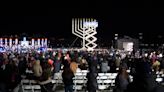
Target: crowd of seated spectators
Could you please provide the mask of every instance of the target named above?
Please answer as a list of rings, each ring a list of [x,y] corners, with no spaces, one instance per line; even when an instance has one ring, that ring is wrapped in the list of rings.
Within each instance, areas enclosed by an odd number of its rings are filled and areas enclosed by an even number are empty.
[[[94,92],[98,89],[98,85],[97,80],[98,73],[118,73],[116,80],[114,91],[117,92],[133,92],[138,90],[144,92],[164,92],[164,91],[163,87],[159,85],[155,82],[156,74],[157,72],[161,72],[164,73],[164,58],[162,57],[158,57],[158,53],[154,53],[146,56],[138,57],[136,57],[135,54],[128,54],[123,57],[122,57],[120,53],[117,53],[117,55],[114,51],[112,55],[108,53],[98,52],[76,51],[72,51],[62,52],[61,50],[57,50],[55,51],[50,51],[42,53],[35,52],[25,53],[17,53],[15,52],[11,53],[3,52],[5,53],[0,53],[0,92],[11,92],[15,89],[14,88],[18,86],[23,78],[32,79],[36,80],[37,82],[41,87],[41,91],[44,92],[53,92],[53,87],[51,81],[51,80],[54,76],[54,73],[59,73],[62,69],[62,75],[64,86],[65,92],[73,92],[73,78],[75,75],[77,69],[86,70],[90,71],[87,75],[88,82],[87,83],[87,90],[90,92]],[[129,75],[133,75],[133,82],[130,81]],[[27,73],[26,70],[30,70],[34,73]],[[130,70],[130,73],[127,72],[127,70]]]

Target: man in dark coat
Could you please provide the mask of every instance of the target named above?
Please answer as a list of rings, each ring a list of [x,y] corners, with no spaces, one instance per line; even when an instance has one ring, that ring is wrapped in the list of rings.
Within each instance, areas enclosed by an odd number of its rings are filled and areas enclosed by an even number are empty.
[[[156,83],[155,79],[153,78],[153,74],[150,67],[150,63],[149,65],[148,62],[145,62],[141,60],[142,61],[137,62],[136,65],[137,63],[136,68],[136,73],[133,78],[133,82],[129,84],[126,92],[164,92],[164,88]]]
[[[87,83],[87,88],[88,92],[96,92],[97,88],[98,88],[97,83],[97,78],[96,80],[98,73],[97,75],[98,72],[97,67],[98,61],[96,56],[92,56],[88,59],[89,69],[89,73],[87,75],[88,82]]]

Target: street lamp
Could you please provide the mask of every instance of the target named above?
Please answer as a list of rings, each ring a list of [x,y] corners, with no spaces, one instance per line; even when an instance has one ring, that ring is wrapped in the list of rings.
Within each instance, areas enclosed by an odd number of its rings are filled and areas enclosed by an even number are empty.
[[[115,34],[114,41],[114,48],[118,47],[116,45],[118,38],[118,34]]]

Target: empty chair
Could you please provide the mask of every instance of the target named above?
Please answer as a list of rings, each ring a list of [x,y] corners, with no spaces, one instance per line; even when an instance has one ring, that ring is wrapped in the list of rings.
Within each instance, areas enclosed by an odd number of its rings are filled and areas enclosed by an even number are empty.
[[[84,82],[84,80],[74,80],[74,83],[79,84],[83,84]]]
[[[41,88],[40,85],[32,85],[33,91],[36,92],[41,92]]]
[[[133,82],[133,76],[130,75],[129,78],[130,76],[130,82]]]
[[[111,76],[113,74],[109,73],[105,73],[105,76]]]
[[[59,83],[63,83],[62,80],[62,73],[60,71],[59,73],[55,73],[54,75],[54,79],[51,81],[57,84]]]
[[[101,79],[100,78],[100,76],[97,76],[97,80]]]
[[[75,76],[82,76],[83,75],[82,72],[79,72],[75,73]]]
[[[90,71],[86,70],[81,70],[82,73],[88,73]]]
[[[162,74],[161,77],[164,77],[164,74]]]
[[[38,90],[42,89],[41,88],[40,85],[32,85],[32,88]]]
[[[112,82],[112,80],[108,79],[103,81],[105,85],[106,84],[111,84]]]
[[[81,71],[84,76],[86,76],[89,71],[87,70],[83,70]]]
[[[83,89],[83,85],[77,85],[73,87],[73,89],[78,90],[82,90]]]
[[[98,76],[104,76],[106,74],[104,73],[98,73]]]
[[[98,85],[99,84],[102,84],[103,82],[103,80],[97,80]]]
[[[75,79],[79,79],[83,80],[84,77],[82,76],[75,76]]]
[[[26,73],[29,74],[33,74],[33,71],[31,70],[26,69]]]
[[[56,84],[56,80],[52,80],[53,85],[55,82]]]
[[[33,92],[33,89],[31,85],[22,85],[22,88],[23,92]]]
[[[107,89],[107,85],[98,85],[98,89],[100,90],[104,90]]]
[[[24,80],[21,80],[21,85],[30,85],[30,80],[26,79],[22,79]]]
[[[111,86],[115,86],[115,80],[112,80],[111,85]]]
[[[156,78],[156,81],[159,83],[163,81],[163,79],[161,78]]]
[[[99,76],[101,77],[99,78],[104,80],[108,78],[107,76]]]
[[[37,84],[37,81],[35,80],[30,80],[30,84],[33,85]]]
[[[161,72],[157,71],[156,74],[159,74]]]
[[[117,73],[111,73],[113,74],[111,75],[116,77],[117,75]]]
[[[108,79],[107,78],[107,76],[100,76],[96,78],[98,79],[97,82],[99,83],[104,84],[104,80]]]

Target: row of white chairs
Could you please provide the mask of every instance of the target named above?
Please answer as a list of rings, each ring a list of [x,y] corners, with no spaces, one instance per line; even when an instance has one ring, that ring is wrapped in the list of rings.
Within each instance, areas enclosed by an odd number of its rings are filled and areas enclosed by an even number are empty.
[[[21,83],[22,85],[27,84],[31,84],[29,85],[36,84],[37,84],[37,81],[35,80],[23,79],[22,78]]]
[[[102,90],[105,89],[106,89],[111,86],[115,86],[115,79],[117,75],[117,73],[98,73],[97,80],[98,85],[98,89]],[[78,69],[75,74],[74,81],[74,89],[81,90],[85,85],[86,87],[87,80],[86,75],[87,77],[87,73],[90,71],[86,70],[80,70]],[[63,83],[62,78],[62,72],[58,72],[60,73],[55,73],[54,78],[52,81],[52,83],[61,84]],[[162,82],[163,80],[163,78],[160,78],[163,76],[164,78],[164,74],[160,74],[162,75],[155,80],[158,82]],[[133,81],[133,77],[131,76],[130,75],[131,82]],[[127,70],[127,72],[130,72],[130,70]],[[32,81],[31,82],[32,84]]]
[[[117,73],[98,73],[97,79],[98,87],[99,90],[104,90],[110,88],[108,87],[113,87],[115,84],[115,79],[117,75]]]
[[[41,89],[40,84],[39,86],[35,80],[24,79],[22,80],[21,81],[21,88],[23,92],[41,92]]]
[[[97,80],[98,85],[98,89],[102,90],[105,89],[106,89],[111,86],[114,86],[115,83],[115,79],[117,75],[117,73],[98,73]],[[75,85],[75,87],[73,87],[77,90],[81,90],[84,86],[86,86],[87,81],[87,77],[86,79],[87,72],[77,72],[75,75],[74,81]]]
[[[109,84],[111,84],[110,86],[113,86],[115,82],[115,80],[114,80],[117,75],[117,73],[98,73],[97,82],[98,80],[99,89],[102,89],[102,87],[105,83],[105,86],[109,86]],[[75,84],[74,89],[81,90],[85,85],[86,87],[87,82],[87,78],[86,77],[88,72],[87,70],[84,70],[80,71],[75,74],[74,81]],[[35,80],[31,80],[25,79],[23,80],[22,81],[23,89],[27,89],[25,88],[29,89],[29,88],[33,89],[33,84],[37,83],[36,82]],[[56,72],[54,79],[53,78],[52,83],[58,84],[58,83],[62,84],[63,83],[61,74],[63,73],[61,72],[57,73]],[[39,84],[38,87],[39,89]]]
[[[41,92],[41,88],[40,85],[22,85],[22,91],[25,92]]]
[[[77,70],[75,74],[75,77],[73,78],[74,80],[74,87],[73,87],[75,91],[76,92],[78,90],[82,90],[84,86],[85,87],[87,83],[87,78],[86,78],[88,71],[89,70]]]

